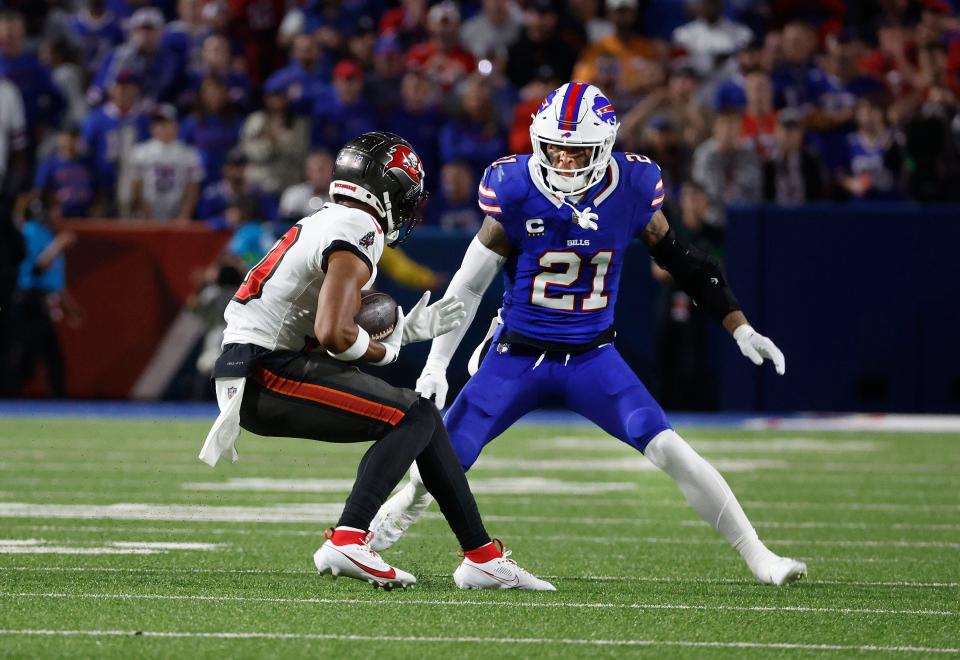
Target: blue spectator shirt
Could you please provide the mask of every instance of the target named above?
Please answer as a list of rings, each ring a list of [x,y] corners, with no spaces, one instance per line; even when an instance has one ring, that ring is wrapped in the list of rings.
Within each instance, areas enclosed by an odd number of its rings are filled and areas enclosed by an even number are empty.
[[[227,227],[224,215],[227,208],[236,201],[238,194],[233,190],[225,179],[221,179],[209,184],[202,191],[196,214],[197,218],[207,221],[210,227],[217,230],[225,230]],[[276,220],[278,211],[278,199],[276,195],[270,192],[263,190],[255,184],[251,184],[242,192],[256,197],[260,204],[261,218],[272,222]]]
[[[54,153],[39,164],[35,179],[35,188],[44,192],[50,192],[59,204],[63,217],[88,217],[96,191],[96,182],[92,166],[88,160],[80,158],[65,160]]]
[[[0,71],[4,72],[6,77],[17,86],[23,99],[25,116],[28,129],[31,134],[37,125],[53,127],[59,125],[61,116],[65,107],[65,103],[52,78],[50,70],[33,53],[23,52],[18,57],[10,58],[0,54]]]
[[[87,117],[82,128],[82,136],[92,160],[99,188],[111,190],[116,186],[119,160],[122,143],[122,131],[127,130],[132,131],[133,144],[146,139],[149,134],[149,119],[140,112],[131,112],[123,116],[115,105],[109,103],[91,112]]]
[[[226,117],[211,115],[199,115],[195,113],[187,117],[180,126],[180,139],[197,148],[200,153],[205,172],[204,184],[219,178],[228,151],[237,144],[242,126],[242,119],[234,114]]]
[[[439,140],[440,157],[443,163],[455,160],[461,160],[467,162],[474,171],[475,175],[479,175],[489,163],[495,160],[506,151],[506,142],[503,132],[498,128],[492,135],[487,132],[485,127],[473,122],[464,120],[455,120],[445,123],[440,131]]]
[[[37,259],[43,251],[54,239],[54,233],[44,224],[35,220],[25,222],[21,230],[25,244],[26,255],[19,268],[18,279],[18,287],[22,290],[41,290],[51,294],[65,290],[65,259],[62,253],[56,257],[45,271],[36,273],[34,271]]]
[[[68,29],[74,42],[80,47],[82,60],[88,70],[97,68],[110,51],[124,41],[124,35],[116,15],[108,11],[99,19],[93,18],[85,9],[72,15],[68,22]]]
[[[426,174],[426,189],[434,188],[439,181],[439,163],[438,159],[439,127],[443,124],[443,119],[439,112],[432,108],[416,113],[401,108],[389,114],[387,118],[386,130],[402,136],[409,141],[420,158]]]
[[[227,246],[226,251],[240,257],[248,268],[252,268],[272,247],[276,239],[268,224],[262,224],[255,222],[248,222],[239,227]]]
[[[311,146],[316,147],[325,147],[334,154],[349,140],[363,133],[376,130],[378,125],[377,118],[369,103],[361,98],[351,106],[344,105],[332,94],[330,97],[319,99],[314,108],[312,123]]]
[[[141,97],[155,103],[160,102],[172,102],[176,100],[177,93],[184,83],[185,71],[176,53],[163,48],[151,56],[141,53],[133,42],[125,42],[110,52],[99,67],[91,87],[91,101],[95,103],[105,98],[106,91],[121,70],[129,70],[134,72],[140,80],[140,93]]]

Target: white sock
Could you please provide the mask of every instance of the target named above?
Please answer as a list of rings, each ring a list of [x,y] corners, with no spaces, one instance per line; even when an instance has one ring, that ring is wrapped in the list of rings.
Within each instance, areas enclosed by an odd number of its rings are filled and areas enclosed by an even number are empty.
[[[723,535],[740,554],[755,574],[768,562],[780,558],[762,543],[728,484],[714,467],[704,459],[674,431],[666,430],[655,436],[647,446],[644,455],[655,465],[673,478],[694,510],[707,522]]]

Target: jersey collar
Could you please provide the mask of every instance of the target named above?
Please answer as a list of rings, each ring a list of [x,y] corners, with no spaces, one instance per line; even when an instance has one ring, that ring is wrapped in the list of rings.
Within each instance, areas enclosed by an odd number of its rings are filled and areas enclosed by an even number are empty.
[[[589,205],[597,207],[610,196],[618,185],[620,176],[619,165],[615,159],[611,158],[606,176],[585,194],[581,201],[592,198],[593,191],[600,187],[600,192],[594,195]],[[535,172],[536,164],[535,159],[531,157],[526,164],[532,181],[537,190],[553,203],[558,209],[563,205],[562,198],[545,186]]]

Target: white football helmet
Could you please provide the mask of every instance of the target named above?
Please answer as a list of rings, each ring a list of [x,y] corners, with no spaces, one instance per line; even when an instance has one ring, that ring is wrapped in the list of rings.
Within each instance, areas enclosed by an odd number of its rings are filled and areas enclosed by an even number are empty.
[[[574,81],[563,85],[546,96],[533,116],[530,131],[533,148],[532,158],[539,167],[534,168],[534,175],[550,190],[562,196],[568,196],[581,194],[600,181],[607,170],[619,126],[613,106],[598,88],[585,82]],[[547,151],[548,144],[593,147],[586,167],[571,170],[562,170],[552,166]]]

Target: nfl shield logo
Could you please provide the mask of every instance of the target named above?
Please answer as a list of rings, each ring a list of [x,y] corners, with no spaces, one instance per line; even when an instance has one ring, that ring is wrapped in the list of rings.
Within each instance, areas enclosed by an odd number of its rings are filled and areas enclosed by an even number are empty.
[[[237,392],[237,388],[233,386],[232,386],[227,389],[227,395],[228,399],[232,399],[235,395]]]
[[[509,349],[509,344],[501,342],[496,345],[496,350],[498,354],[502,355],[507,353]]]

